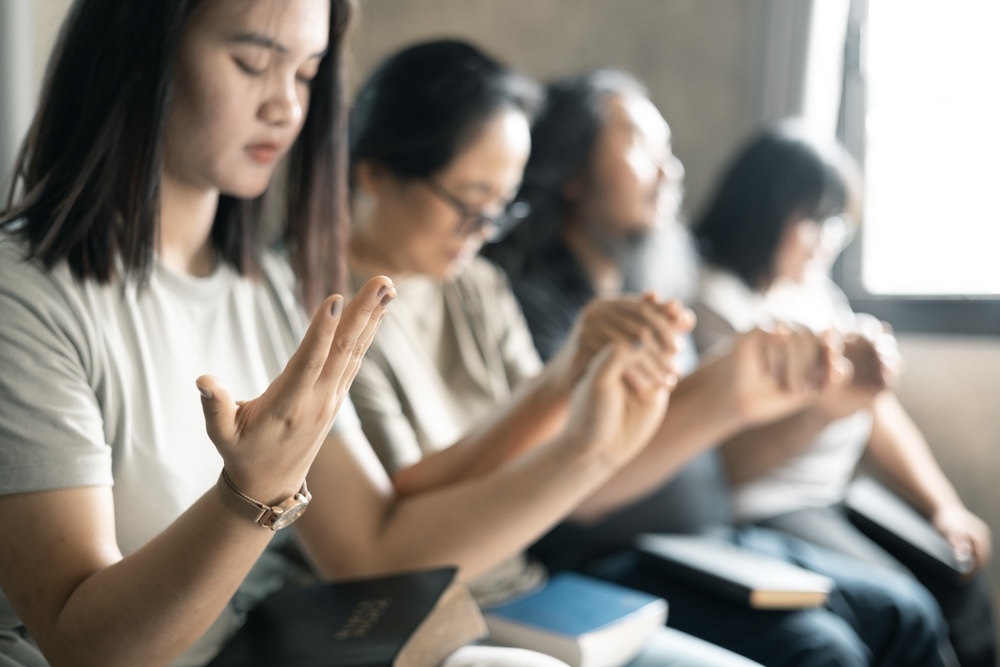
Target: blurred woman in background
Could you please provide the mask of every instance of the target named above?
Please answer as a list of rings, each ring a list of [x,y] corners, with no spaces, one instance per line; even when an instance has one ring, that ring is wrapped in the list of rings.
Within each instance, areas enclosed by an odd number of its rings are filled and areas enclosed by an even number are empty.
[[[853,381],[825,391],[815,405],[777,425],[787,437],[777,439],[753,430],[737,437],[723,447],[737,518],[775,528],[890,569],[901,570],[901,564],[849,523],[843,505],[847,485],[862,458],[914,504],[952,545],[957,561],[971,561],[974,574],[982,571],[991,558],[991,533],[985,523],[967,509],[936,462],[927,443],[890,388],[900,365],[893,336],[873,317],[857,315],[829,275],[834,261],[849,241],[861,209],[858,174],[842,147],[813,140],[793,121],[767,127],[743,146],[732,160],[694,228],[704,260],[695,337],[701,350],[709,350],[740,332],[776,321],[800,323],[816,331],[834,330],[844,337],[845,354],[853,364]],[[938,600],[949,623],[952,642],[963,667],[996,665],[996,647],[988,588],[982,575],[962,585],[913,569]]]

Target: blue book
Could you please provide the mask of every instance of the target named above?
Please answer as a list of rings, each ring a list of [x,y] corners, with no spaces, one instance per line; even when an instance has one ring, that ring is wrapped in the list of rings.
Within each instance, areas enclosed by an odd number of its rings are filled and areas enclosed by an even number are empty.
[[[574,667],[620,667],[638,655],[654,632],[666,622],[667,604],[663,599],[599,580],[571,573],[561,573],[551,578],[542,588],[506,603],[485,609],[484,613],[493,643],[538,651],[560,659]]]

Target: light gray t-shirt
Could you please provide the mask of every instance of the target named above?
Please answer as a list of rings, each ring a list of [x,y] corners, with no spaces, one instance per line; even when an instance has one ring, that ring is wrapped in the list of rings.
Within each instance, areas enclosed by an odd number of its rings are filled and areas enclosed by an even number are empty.
[[[303,334],[306,321],[295,299],[291,272],[279,258],[265,254],[261,281],[243,277],[225,263],[204,279],[178,274],[156,262],[147,288],[140,290],[132,283],[104,285],[74,280],[64,262],[48,271],[35,262],[24,261],[24,244],[7,236],[0,237],[0,495],[88,486],[113,486],[117,540],[126,557],[161,532],[216,483],[223,461],[206,433],[196,378],[203,374],[216,375],[237,399],[257,397],[283,368]],[[204,665],[240,623],[242,610],[295,574],[295,568],[279,554],[293,536],[290,530],[279,533],[226,611],[202,639],[173,664],[180,666]],[[34,667],[48,664],[37,652],[5,597],[0,593],[0,666]],[[346,405],[337,421],[337,431],[360,427],[352,408]]]

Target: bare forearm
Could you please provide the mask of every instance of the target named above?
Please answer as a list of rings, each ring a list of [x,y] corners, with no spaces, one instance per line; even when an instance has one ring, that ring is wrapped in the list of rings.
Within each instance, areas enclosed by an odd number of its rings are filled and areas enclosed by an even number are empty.
[[[72,591],[52,625],[36,636],[52,665],[98,665],[102,667],[168,664],[206,632],[228,603],[247,573],[269,542],[271,533],[232,513],[211,492],[202,498],[165,531],[137,552],[84,578]]]
[[[570,393],[553,380],[548,371],[518,388],[513,397],[456,444],[421,460],[416,464],[396,474],[393,479],[398,494],[409,495],[483,474],[554,437],[565,423]]]
[[[946,505],[962,505],[959,496],[937,463],[926,440],[903,408],[894,394],[886,392],[876,400],[872,434],[866,453],[867,458],[905,495],[922,511],[929,516]]]
[[[419,494],[387,501],[376,530],[364,532],[363,548],[352,547],[352,553],[347,554],[342,543],[328,533],[313,531],[306,543],[311,556],[325,575],[334,578],[373,575],[405,569],[446,564],[458,565],[464,579],[473,578],[491,569],[522,550],[568,514],[578,504],[609,478],[613,471],[604,460],[576,452],[576,445],[559,437],[488,473]],[[314,527],[317,515],[310,516]]]

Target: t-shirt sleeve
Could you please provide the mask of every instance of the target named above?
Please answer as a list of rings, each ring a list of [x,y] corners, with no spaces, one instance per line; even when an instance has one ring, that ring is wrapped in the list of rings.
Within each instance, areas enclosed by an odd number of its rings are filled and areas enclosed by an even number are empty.
[[[722,270],[702,267],[699,293],[691,307],[698,319],[693,333],[696,347],[699,352],[711,355],[714,349],[723,346],[737,334],[752,329],[766,319],[753,305],[751,293],[736,276]]]
[[[694,302],[692,307],[697,319],[696,325],[693,334],[696,349],[698,353],[711,355],[713,351],[724,346],[738,333],[732,323],[721,314],[703,302]]]
[[[54,282],[48,273],[21,259],[8,247],[0,251],[0,495],[75,487],[112,485],[111,449],[106,440],[101,406],[94,388],[97,381],[92,340],[93,328],[72,305],[74,295]]]
[[[507,277],[499,269],[495,269],[494,300],[500,320],[502,353],[509,384],[514,389],[523,382],[536,376],[542,371],[543,364],[535,345],[523,312],[513,292]]]
[[[402,404],[377,350],[369,348],[350,390],[351,403],[366,437],[386,470],[391,475],[418,462],[423,456],[419,442],[411,424],[404,413]]]

